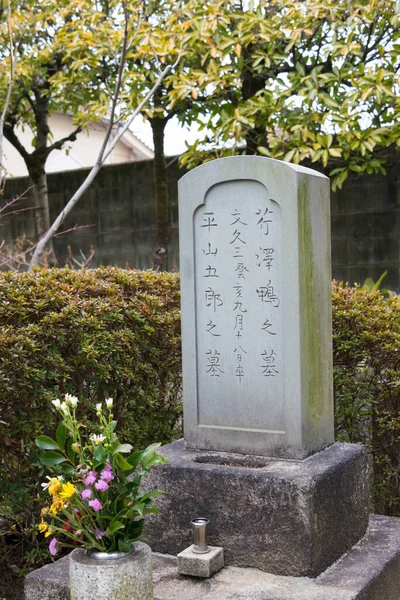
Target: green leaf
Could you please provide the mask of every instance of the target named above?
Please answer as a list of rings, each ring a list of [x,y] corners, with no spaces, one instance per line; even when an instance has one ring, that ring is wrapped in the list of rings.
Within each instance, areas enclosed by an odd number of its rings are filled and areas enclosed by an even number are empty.
[[[49,437],[47,436],[42,435],[35,439],[35,442],[38,447],[42,450],[55,450],[59,449],[59,447],[58,443]]]
[[[132,544],[132,541],[126,541],[123,539],[119,539],[118,542],[118,550],[121,552],[129,552],[131,548]]]
[[[131,452],[132,448],[132,445],[130,444],[118,444],[116,448],[113,453],[113,454],[120,453],[127,453]]]
[[[100,463],[105,461],[107,456],[107,455],[102,445],[98,444],[94,449],[94,450],[93,454],[95,459]]]
[[[117,520],[115,520],[111,522],[108,528],[108,532],[111,534],[113,534],[117,531],[124,528],[125,526],[124,524]]]
[[[45,452],[40,456],[40,460],[42,464],[47,465],[47,466],[60,464],[68,460],[65,457],[58,453],[49,451],[50,452]]]
[[[141,451],[136,451],[127,458],[127,462],[131,465],[131,468],[135,469],[138,465],[143,454],[143,452]]]
[[[118,468],[122,471],[132,470],[132,466],[121,454],[117,454],[116,457],[116,461]]]
[[[61,449],[64,449],[66,440],[66,428],[63,422],[61,422],[58,426],[56,432],[56,438],[58,445]]]
[[[137,497],[137,501],[142,502],[156,495],[164,494],[168,493],[160,490],[151,490],[140,496]]]
[[[71,438],[69,438],[67,444],[67,453],[70,460],[72,462],[75,464],[76,455],[72,449],[72,446],[73,442]]]

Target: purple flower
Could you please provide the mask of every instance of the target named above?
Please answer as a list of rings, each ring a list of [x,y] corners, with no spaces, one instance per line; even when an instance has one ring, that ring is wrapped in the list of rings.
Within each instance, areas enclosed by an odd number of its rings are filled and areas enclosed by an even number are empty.
[[[96,539],[101,539],[105,534],[106,533],[99,528],[98,528],[94,531]]]
[[[82,491],[81,496],[82,500],[86,500],[90,498],[91,498],[92,494],[92,490],[88,488],[87,488]]]
[[[95,499],[88,502],[89,506],[95,511],[99,511],[102,509],[102,505],[98,499]]]
[[[84,479],[84,483],[87,487],[88,486],[94,483],[97,479],[97,475],[98,475],[96,471],[91,471],[88,476]]]
[[[54,556],[57,554],[57,540],[58,539],[54,538],[50,541],[49,546],[49,550],[51,555]]]
[[[100,491],[103,492],[107,490],[109,486],[108,485],[105,480],[100,480],[96,483],[95,484],[95,488]]]
[[[112,472],[112,467],[110,464],[106,464],[106,465],[100,474],[100,478],[105,481],[108,482],[109,482],[114,479],[113,470]]]

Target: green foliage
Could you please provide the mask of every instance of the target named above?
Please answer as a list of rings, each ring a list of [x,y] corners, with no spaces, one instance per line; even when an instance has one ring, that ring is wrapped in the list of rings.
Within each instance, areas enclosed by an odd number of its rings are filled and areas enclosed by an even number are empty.
[[[67,269],[35,271],[31,273],[0,273],[0,419],[8,424],[0,425],[0,459],[1,463],[0,506],[12,507],[12,498],[8,494],[4,482],[14,482],[18,473],[20,486],[29,491],[31,503],[38,507],[37,486],[39,463],[31,452],[35,437],[52,434],[56,424],[54,412],[50,408],[50,401],[69,392],[78,394],[88,402],[80,403],[84,421],[91,422],[93,404],[112,396],[114,400],[114,414],[122,440],[128,440],[137,448],[144,447],[156,440],[166,443],[179,436],[181,413],[180,391],[181,387],[180,316],[179,280],[176,274],[128,271],[115,268],[74,271]]]
[[[372,470],[372,499],[375,511],[393,515],[400,515],[400,314],[400,297],[385,298],[382,294],[358,287],[350,288],[333,283],[333,327],[336,436],[340,441],[359,442],[365,444],[370,454]]]
[[[385,166],[393,157],[395,146],[399,144],[398,58],[399,54],[399,17],[394,0],[311,0],[289,3],[285,0],[261,0],[245,3],[229,0],[199,3],[194,0],[184,4],[191,25],[186,35],[192,42],[185,48],[185,60],[199,56],[198,64],[189,72],[183,67],[178,74],[170,96],[177,105],[191,94],[191,108],[179,117],[188,124],[194,117],[206,127],[202,146],[197,141],[183,158],[183,163],[190,167],[215,156],[215,148],[225,144],[230,153],[241,153],[258,154],[293,162],[318,163],[329,171],[334,189],[341,186],[351,172],[360,173],[385,172]]]

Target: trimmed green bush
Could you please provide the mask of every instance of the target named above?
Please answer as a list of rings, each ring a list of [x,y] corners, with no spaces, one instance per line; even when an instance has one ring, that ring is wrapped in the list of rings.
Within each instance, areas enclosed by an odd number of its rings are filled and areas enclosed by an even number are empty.
[[[333,282],[333,335],[334,357],[335,427],[337,440],[364,443],[369,452],[372,471],[371,500],[375,512],[400,516],[400,297],[386,298],[378,292],[371,293],[361,287],[351,288]]]
[[[181,435],[181,373],[179,277],[175,274],[131,271],[115,268],[100,269],[75,271],[67,269],[39,270],[32,273],[0,273],[0,420],[8,424],[0,424],[0,515],[9,509],[18,514],[17,504],[24,508],[27,495],[33,499],[37,491],[38,466],[32,463],[34,438],[54,430],[55,418],[50,402],[68,392],[88,401],[79,407],[84,420],[92,420],[94,403],[113,396],[120,438],[129,441],[138,449],[156,441],[166,443]],[[32,514],[28,520],[34,522]]]

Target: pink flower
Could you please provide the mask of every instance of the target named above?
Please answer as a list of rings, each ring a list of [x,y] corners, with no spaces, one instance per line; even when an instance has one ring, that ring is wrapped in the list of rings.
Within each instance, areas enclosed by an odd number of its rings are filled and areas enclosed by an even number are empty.
[[[91,471],[88,476],[84,479],[84,483],[87,487],[88,486],[94,483],[97,479],[97,475],[98,475],[96,471]]]
[[[57,540],[58,539],[54,538],[50,541],[49,548],[49,550],[51,555],[54,556],[57,554]]]
[[[112,468],[110,467],[105,467],[101,473],[100,474],[100,479],[106,482],[109,482],[113,480],[114,478],[114,476],[112,472]]]
[[[92,494],[92,490],[88,488],[87,488],[83,490],[81,494],[81,498],[84,500],[91,498]]]
[[[89,506],[95,511],[99,511],[102,509],[102,505],[98,499],[95,499],[88,502]]]
[[[95,488],[100,491],[103,492],[107,490],[109,486],[108,485],[105,480],[100,480],[96,483],[95,484]]]

